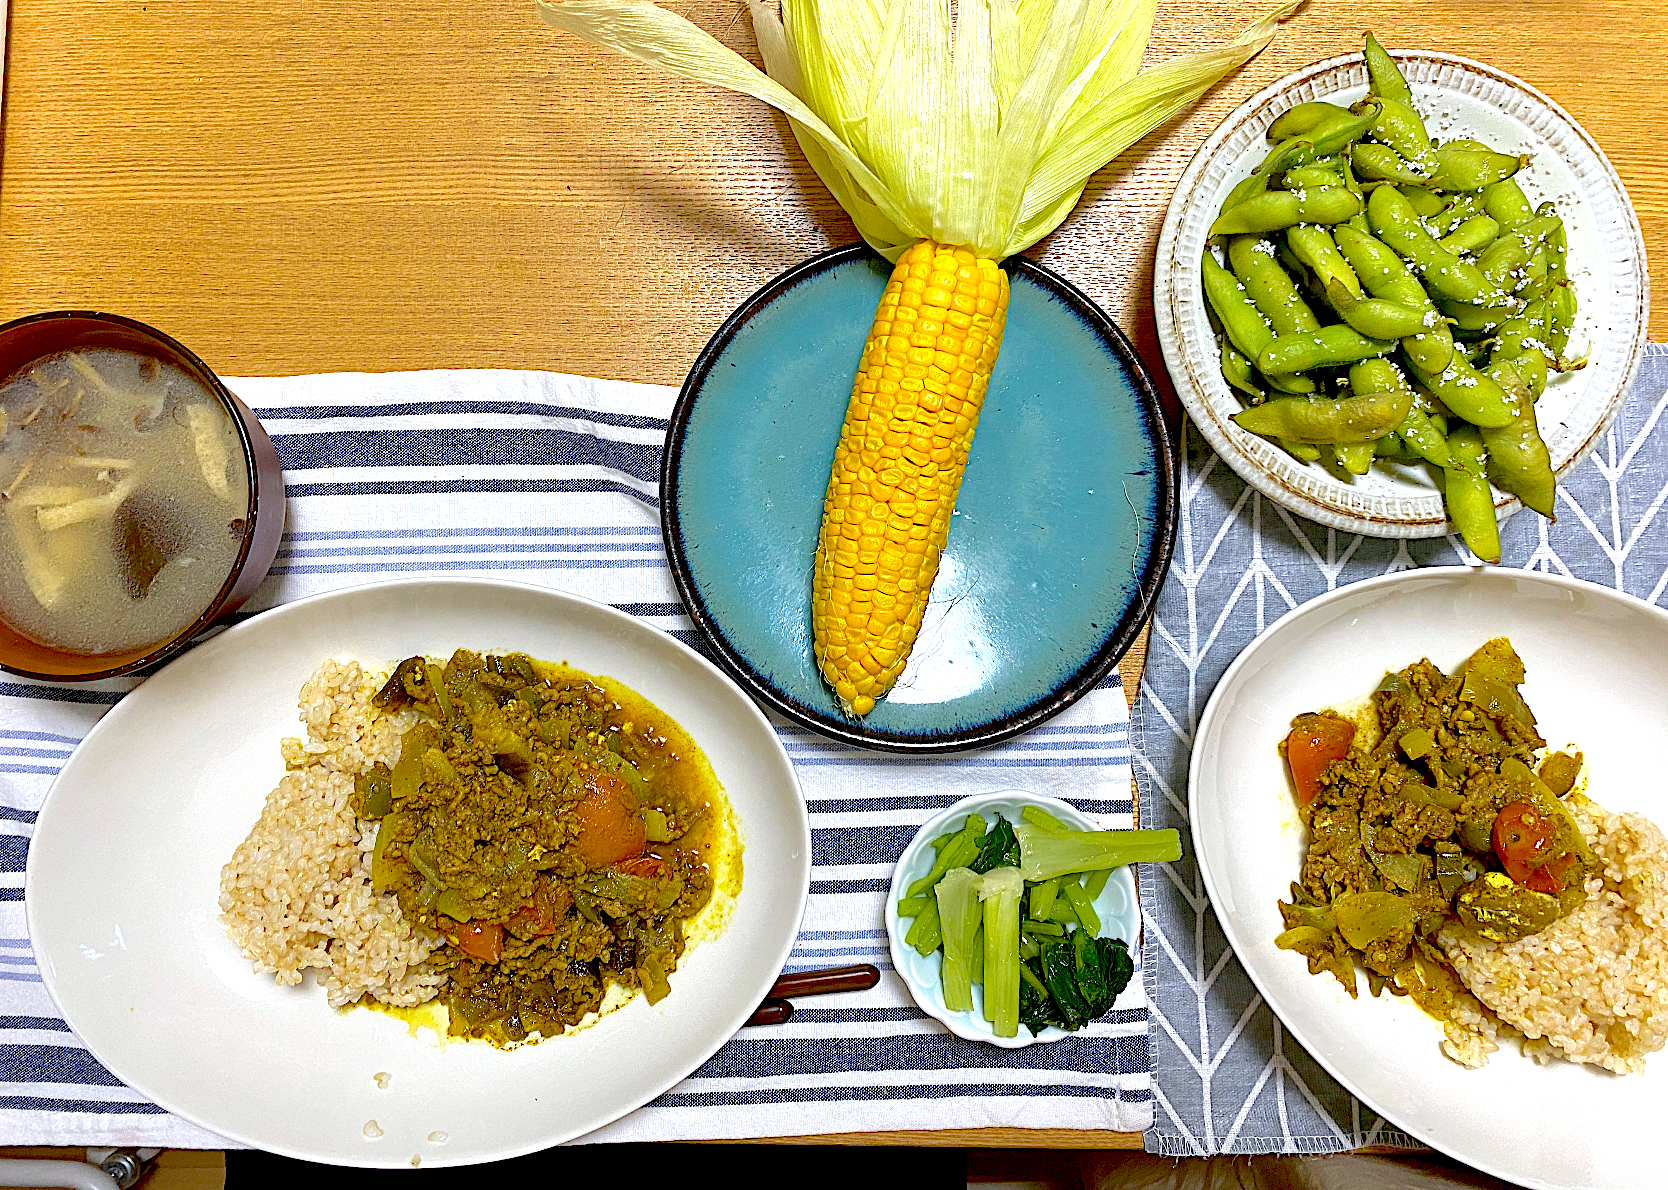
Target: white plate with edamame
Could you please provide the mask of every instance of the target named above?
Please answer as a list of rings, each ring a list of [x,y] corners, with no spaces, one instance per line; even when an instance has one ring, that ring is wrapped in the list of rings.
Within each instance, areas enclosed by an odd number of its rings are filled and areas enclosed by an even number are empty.
[[[1535,409],[1554,472],[1561,478],[1590,453],[1627,396],[1644,346],[1648,315],[1648,279],[1640,224],[1617,174],[1592,138],[1557,104],[1530,85],[1483,63],[1430,51],[1391,51],[1411,85],[1415,105],[1437,139],[1475,138],[1502,152],[1528,154],[1531,161],[1515,176],[1532,204],[1553,201],[1567,228],[1569,274],[1579,302],[1569,354],[1590,353],[1586,368],[1553,375]],[[1296,513],[1332,528],[1384,538],[1427,538],[1453,533],[1432,468],[1425,464],[1377,463],[1363,476],[1294,458],[1274,442],[1243,430],[1230,419],[1243,403],[1225,380],[1201,285],[1200,264],[1207,233],[1230,189],[1250,174],[1270,151],[1265,132],[1280,114],[1305,101],[1320,99],[1346,106],[1367,96],[1368,74],[1360,52],[1312,64],[1272,84],[1235,110],[1201,146],[1178,184],[1161,233],[1155,270],[1154,307],[1165,362],[1181,400],[1199,431],[1237,474],[1266,496]],[[1516,498],[1495,490],[1496,513],[1503,519],[1522,507]]]

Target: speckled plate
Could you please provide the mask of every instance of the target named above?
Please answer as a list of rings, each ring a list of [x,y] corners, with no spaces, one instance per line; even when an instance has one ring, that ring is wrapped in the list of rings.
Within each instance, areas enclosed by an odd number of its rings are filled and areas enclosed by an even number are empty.
[[[678,590],[722,666],[768,707],[826,736],[870,748],[907,753],[947,752],[988,745],[1028,729],[1068,706],[1107,675],[1145,622],[1169,558],[1174,529],[1174,461],[1149,375],[1125,337],[1100,309],[1059,277],[1026,259],[1010,260],[1011,297],[1005,337],[976,434],[946,551],[914,654],[897,687],[862,722],[845,719],[812,662],[809,615],[812,567],[826,485],[863,343],[890,270],[882,259],[860,245],[821,254],[771,281],[728,319],[699,357],[673,413],[661,483],[664,536]]]
[[[983,1013],[983,987],[974,984],[972,1010],[952,1010],[945,1005],[940,977],[942,949],[923,956],[905,941],[912,919],[899,917],[897,906],[908,886],[929,873],[936,857],[930,843],[950,831],[962,829],[969,814],[979,813],[989,826],[997,813],[1012,823],[1020,823],[1026,806],[1037,806],[1079,830],[1108,829],[1060,799],[1017,790],[976,795],[958,801],[925,823],[897,861],[885,912],[892,963],[918,1005],[957,1036],[1010,1049],[1055,1041],[1074,1034],[1050,1025],[1037,1035],[1022,1025],[1015,1038],[998,1037]],[[1140,911],[1133,868],[1126,866],[1115,869],[1093,905],[1102,922],[1097,936],[1124,939],[1133,953],[1139,945]]]
[[[1561,477],[1588,455],[1626,397],[1638,366],[1647,331],[1649,296],[1643,240],[1636,214],[1615,171],[1595,142],[1562,108],[1533,87],[1484,63],[1436,52],[1394,51],[1434,137],[1473,136],[1503,151],[1530,153],[1534,159],[1517,177],[1532,202],[1555,201],[1568,229],[1570,274],[1580,303],[1571,349],[1592,345],[1586,369],[1553,377],[1536,410],[1556,471]],[[1241,478],[1290,510],[1333,528],[1386,538],[1436,537],[1452,531],[1429,468],[1422,465],[1377,466],[1364,478],[1297,461],[1270,441],[1242,430],[1229,419],[1242,405],[1224,381],[1201,287],[1199,263],[1209,228],[1228,190],[1251,172],[1267,153],[1266,130],[1280,114],[1301,102],[1320,98],[1347,106],[1366,95],[1367,75],[1360,53],[1315,63],[1279,80],[1236,109],[1200,148],[1181,179],[1162,228],[1155,271],[1154,302],[1161,347],[1176,390],[1202,435]],[[1518,500],[1496,490],[1495,503],[1502,518],[1521,508]]]

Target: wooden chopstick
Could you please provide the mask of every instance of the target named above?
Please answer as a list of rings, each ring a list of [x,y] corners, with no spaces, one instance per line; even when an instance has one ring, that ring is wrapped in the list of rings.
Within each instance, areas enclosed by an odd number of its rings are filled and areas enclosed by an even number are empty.
[[[783,1024],[792,1017],[794,1009],[787,997],[805,996],[864,990],[875,987],[879,980],[879,970],[869,963],[844,967],[820,969],[783,975],[776,981],[769,993],[745,1024],[752,1025]]]

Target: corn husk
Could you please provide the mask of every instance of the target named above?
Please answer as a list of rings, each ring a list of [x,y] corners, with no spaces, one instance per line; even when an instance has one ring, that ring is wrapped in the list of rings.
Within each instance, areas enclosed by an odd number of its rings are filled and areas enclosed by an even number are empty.
[[[538,14],[552,25],[671,73],[753,96],[785,113],[808,161],[870,244],[891,260],[920,238],[967,247],[978,255],[1000,260],[1039,241],[1069,215],[1090,176],[1137,140],[1186,108],[1210,86],[1261,50],[1302,0],[1281,3],[1229,44],[1139,72],[1157,0],[959,0],[952,12],[951,0],[783,0],[780,17],[761,0],[747,0],[766,74],[676,14],[640,0],[538,0]]]

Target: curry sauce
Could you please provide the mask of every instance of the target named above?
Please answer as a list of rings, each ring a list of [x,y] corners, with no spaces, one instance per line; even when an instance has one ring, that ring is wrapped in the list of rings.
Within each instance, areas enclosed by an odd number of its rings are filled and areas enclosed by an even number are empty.
[[[438,998],[447,1010],[449,1033],[506,1046],[560,1034],[603,1008],[640,990],[652,1004],[670,993],[670,977],[688,945],[687,928],[713,901],[716,880],[733,896],[740,868],[724,794],[702,752],[679,726],[642,697],[611,680],[515,653],[486,655],[460,649],[445,663],[416,656],[401,662],[375,699],[382,710],[412,715],[394,767],[376,766],[357,781],[360,816],[377,824],[371,871],[374,889],[396,895],[403,916],[416,928],[445,939],[428,964],[449,977]]]

